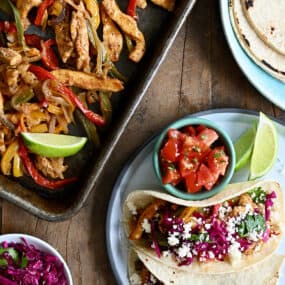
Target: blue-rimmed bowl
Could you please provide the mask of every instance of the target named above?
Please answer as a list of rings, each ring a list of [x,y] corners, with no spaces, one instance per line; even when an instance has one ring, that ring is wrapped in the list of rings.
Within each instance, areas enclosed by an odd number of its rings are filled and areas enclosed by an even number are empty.
[[[209,120],[201,118],[186,117],[178,120],[173,123],[169,125],[162,131],[157,140],[154,147],[153,156],[153,165],[155,173],[162,187],[168,192],[172,195],[182,199],[191,200],[202,200],[213,196],[222,191],[225,187],[230,181],[233,175],[236,161],[235,156],[235,152],[232,140],[226,132],[220,127],[215,123]],[[219,137],[218,141],[213,144],[220,146],[223,145],[229,158],[229,164],[226,171],[225,175],[221,177],[211,190],[202,190],[198,192],[194,193],[189,193],[184,189],[180,189],[170,184],[163,184],[162,181],[161,166],[160,168],[159,155],[160,151],[167,137],[167,133],[169,129],[181,129],[187,126],[197,126],[199,125],[203,125],[210,128],[214,130],[218,133]]]

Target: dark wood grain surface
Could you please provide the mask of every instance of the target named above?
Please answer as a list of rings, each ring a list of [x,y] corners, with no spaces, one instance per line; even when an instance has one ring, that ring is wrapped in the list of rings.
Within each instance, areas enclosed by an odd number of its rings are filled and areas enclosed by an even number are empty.
[[[66,259],[71,269],[75,285],[106,285],[116,284],[108,260],[105,242],[105,224],[107,208],[113,185],[122,166],[131,154],[149,137],[170,122],[187,114],[208,109],[230,107],[260,110],[267,114],[282,118],[285,114],[278,108],[274,106],[254,89],[241,72],[234,60],[228,47],[223,33],[219,15],[218,1],[208,0],[198,0],[190,16],[180,32],[166,59],[139,107],[124,133],[112,156],[110,163],[111,168],[106,169],[98,191],[89,197],[88,202],[78,215],[64,222],[52,223],[41,220],[7,202],[2,201],[2,233],[17,232],[32,234],[44,239],[57,248]]]

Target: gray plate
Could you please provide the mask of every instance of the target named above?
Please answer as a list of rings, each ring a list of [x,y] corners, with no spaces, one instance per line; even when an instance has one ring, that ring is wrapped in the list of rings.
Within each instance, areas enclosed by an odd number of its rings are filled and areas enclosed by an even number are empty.
[[[152,153],[157,136],[153,137],[140,148],[126,164],[118,177],[114,186],[108,209],[106,228],[106,239],[108,254],[113,271],[118,284],[123,285],[129,284],[128,277],[128,258],[129,242],[125,234],[122,216],[122,207],[127,195],[136,190],[156,190],[161,191],[162,189],[153,169],[152,158]],[[199,117],[213,121],[226,131],[233,141],[234,141],[258,119],[258,112],[256,112],[240,109],[229,109],[217,109],[200,112],[190,115],[190,117]],[[284,121],[273,118],[278,134],[279,149],[276,162],[270,171],[262,179],[278,180],[281,185],[284,192],[285,190],[285,162],[284,158],[285,138],[285,126]],[[249,169],[247,167],[234,174],[231,183],[238,182],[247,181]],[[284,255],[285,251],[285,240],[284,237],[276,253]],[[283,265],[281,272],[282,273],[279,284],[285,284],[285,265]]]
[[[84,151],[72,158],[68,161],[69,169],[69,173],[65,176],[70,176],[76,173],[79,177],[79,181],[76,183],[59,191],[48,191],[35,185],[32,180],[26,177],[20,181],[14,181],[4,176],[0,175],[0,196],[5,199],[44,219],[51,221],[57,221],[67,219],[80,210],[92,190],[97,191],[96,187],[113,150],[130,119],[144,95],[151,82],[174,40],[177,34],[194,4],[196,0],[183,0],[178,1],[174,12],[170,13],[156,6],[149,2],[147,9],[139,11],[139,26],[146,37],[147,51],[142,61],[138,64],[134,64],[126,59],[126,51],[118,66],[119,70],[124,74],[128,76],[129,80],[125,90],[120,94],[114,94],[113,99],[114,114],[113,115],[113,123],[109,131],[101,136],[101,140],[104,147],[94,153],[90,144],[85,147]],[[70,132],[77,134],[85,134],[79,129],[75,129]],[[119,1],[123,10],[128,1]]]

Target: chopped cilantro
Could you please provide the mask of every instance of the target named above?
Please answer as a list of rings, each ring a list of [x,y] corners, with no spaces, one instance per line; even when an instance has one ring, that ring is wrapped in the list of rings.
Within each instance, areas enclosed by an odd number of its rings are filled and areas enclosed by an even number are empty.
[[[222,153],[218,152],[214,154],[215,159],[216,158],[220,158],[221,156],[221,154]]]
[[[27,257],[23,256],[20,257],[20,253],[15,249],[11,247],[3,248],[5,247],[0,247],[0,257],[0,266],[7,266],[8,264],[7,258],[5,257],[3,257],[3,254],[8,254],[12,259],[14,263],[22,268],[24,268],[27,266],[28,262],[28,261]]]
[[[255,188],[254,188],[248,192],[248,193],[254,202],[258,204],[261,203],[263,203],[264,204],[266,200],[266,192],[261,188],[263,187],[257,187]]]
[[[8,264],[7,260],[4,258],[0,258],[0,266],[7,266]]]
[[[224,155],[225,155],[224,151],[219,151],[221,152],[217,152],[214,154],[214,158],[220,158]]]
[[[193,157],[192,162],[196,164],[197,162],[198,164],[198,159],[196,158],[194,158]]]
[[[29,261],[27,257],[25,256],[22,257],[20,268],[21,267],[22,268],[26,268],[27,264],[28,266],[28,261]]]
[[[200,152],[201,152],[200,148],[197,146],[193,146],[193,148],[192,148],[194,151],[199,153]]]
[[[185,151],[183,154],[186,159],[189,155],[189,152]]]
[[[201,139],[204,140],[206,140],[207,139],[207,135],[201,135]]]
[[[176,170],[175,165],[173,164],[169,164],[168,167],[168,169],[173,171]]]
[[[264,232],[266,228],[265,224],[265,220],[263,216],[258,214],[256,215],[251,215],[247,214],[244,220],[238,225],[237,230],[238,233],[240,237],[244,237],[255,231],[258,233]]]
[[[191,234],[191,237],[187,240],[193,241],[208,242],[210,241],[210,238],[208,233],[201,233],[199,234]]]

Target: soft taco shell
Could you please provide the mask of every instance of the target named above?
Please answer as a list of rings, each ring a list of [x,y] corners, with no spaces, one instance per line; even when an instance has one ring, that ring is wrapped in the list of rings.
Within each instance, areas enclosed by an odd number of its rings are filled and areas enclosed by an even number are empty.
[[[283,194],[279,183],[274,181],[259,181],[257,182],[251,181],[228,185],[225,189],[216,195],[208,199],[197,201],[188,201],[180,199],[158,191],[145,191],[141,190],[132,192],[127,198],[124,204],[123,211],[123,218],[126,228],[126,233],[129,237],[130,231],[129,222],[132,216],[134,209],[144,208],[157,198],[163,200],[179,205],[190,207],[206,207],[211,206],[241,195],[256,187],[261,187],[267,192],[276,191],[277,198],[274,201],[274,206],[271,210],[271,220],[273,224],[277,224],[282,232],[285,222],[285,218]],[[243,255],[239,262],[232,263],[228,262],[214,261],[203,263],[194,262],[188,266],[178,266],[176,262],[172,259],[171,254],[167,257],[163,256],[159,258],[157,256],[153,250],[146,247],[143,241],[132,241],[134,248],[139,251],[143,250],[144,254],[155,261],[160,262],[168,266],[179,269],[181,271],[190,272],[196,274],[216,274],[234,272],[244,269],[263,260],[273,254],[279,245],[282,238],[282,234],[270,238],[268,242],[265,243],[261,250],[251,255]]]
[[[267,72],[276,78],[284,82],[285,82],[285,55],[280,54],[265,43],[257,34],[251,26],[248,21],[243,11],[241,0],[230,0],[230,7],[229,7],[232,26],[235,33],[243,49],[254,62]]]
[[[136,250],[137,255],[144,264],[153,275],[166,285],[186,285],[190,284],[201,285],[209,285],[207,284],[216,285],[251,285],[255,284],[262,285],[271,285],[278,284],[281,268],[284,261],[284,256],[274,254],[259,263],[252,266],[246,269],[238,271],[239,272],[220,274],[194,274],[190,272],[181,271],[176,268],[171,267],[161,263],[154,259],[150,258],[141,250]],[[131,284],[134,285],[140,285],[138,284]]]
[[[244,13],[247,19],[251,26],[261,39],[268,45],[273,49],[282,54],[285,55],[285,17],[284,19],[285,11],[285,4],[284,0],[245,0],[240,0],[242,3]]]

